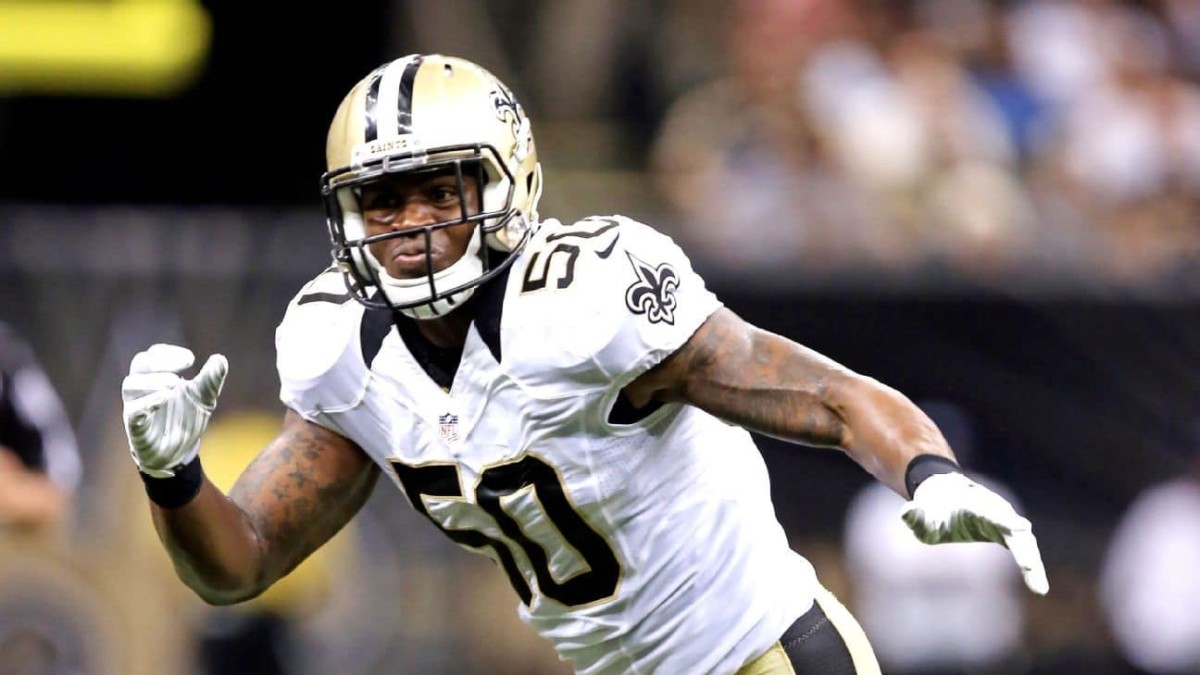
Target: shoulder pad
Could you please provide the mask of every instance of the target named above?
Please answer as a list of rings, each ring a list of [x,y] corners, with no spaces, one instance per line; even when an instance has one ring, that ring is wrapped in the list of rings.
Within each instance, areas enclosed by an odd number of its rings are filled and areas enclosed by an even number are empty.
[[[360,399],[367,372],[366,367],[362,365],[357,340],[364,308],[348,293],[340,271],[331,267],[306,284],[293,298],[276,330],[276,358],[281,386],[281,400],[303,414],[350,405]]]
[[[566,227],[554,221],[541,228],[516,267],[509,291],[518,293],[513,320],[521,335],[516,350],[527,350],[530,362],[541,364],[548,378],[568,376],[578,384],[605,385],[627,381],[677,349],[719,304],[692,269],[689,260],[670,238],[639,222],[621,215],[589,217]]]

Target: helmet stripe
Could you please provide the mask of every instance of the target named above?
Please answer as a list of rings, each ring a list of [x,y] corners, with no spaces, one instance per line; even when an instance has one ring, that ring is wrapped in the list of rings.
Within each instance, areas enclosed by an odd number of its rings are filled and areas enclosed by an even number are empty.
[[[377,126],[377,102],[380,85],[384,71],[378,68],[371,78],[365,102],[365,141],[370,142],[376,140],[378,135]]]
[[[398,133],[406,134],[412,132],[412,102],[415,79],[424,57],[419,56],[406,67],[399,86],[397,114]]]
[[[377,117],[379,139],[391,139],[401,134],[411,133],[412,105],[412,96],[416,75],[423,61],[423,56],[415,56],[405,62],[398,60],[389,65],[383,74],[380,90],[378,106],[380,113]],[[394,118],[385,111],[396,110]]]

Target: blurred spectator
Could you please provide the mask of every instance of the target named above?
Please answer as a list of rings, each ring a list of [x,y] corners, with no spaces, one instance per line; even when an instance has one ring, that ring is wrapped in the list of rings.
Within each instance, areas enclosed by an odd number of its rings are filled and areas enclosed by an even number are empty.
[[[1178,38],[1187,32],[1185,15],[1166,2],[1157,14],[1150,5],[1110,0],[1019,3],[1009,19],[1009,40],[1017,71],[1051,110],[1052,128],[1040,137],[1031,162],[1030,179],[1046,207],[1039,214],[1049,232],[1085,223],[1072,258],[1086,257],[1095,279],[1123,288],[1171,291],[1177,284],[1181,268],[1193,263],[1200,245],[1199,211],[1195,199],[1200,151],[1200,92],[1193,83],[1176,75],[1187,68]]]
[[[1155,0],[1154,4],[1160,7],[1168,22],[1168,27],[1171,32],[1172,44],[1179,62],[1179,69],[1190,78],[1200,77],[1200,4],[1192,0]]]
[[[735,273],[787,272],[801,269],[810,276],[868,270],[908,273],[922,265],[952,266],[962,273],[988,279],[1003,275],[1025,259],[1035,236],[1034,211],[1016,170],[1020,154],[1014,129],[1028,121],[1011,119],[965,67],[966,46],[937,32],[945,13],[956,17],[961,4],[927,3],[925,26],[897,8],[845,0],[755,1],[738,4],[728,42],[731,72],[681,96],[664,121],[652,160],[665,196],[680,216],[679,236]],[[979,11],[979,40],[995,39],[994,15]]]
[[[80,457],[71,425],[55,389],[36,359],[33,349],[8,326],[0,323],[0,526],[21,530],[43,531],[63,523],[69,514],[81,471]]]
[[[874,204],[831,165],[833,158],[797,92],[798,80],[806,65],[824,46],[855,30],[856,18],[849,3],[842,0],[751,0],[735,4],[727,37],[730,72],[693,88],[675,101],[661,126],[650,161],[666,200],[675,211],[679,223],[669,232],[729,273],[757,276],[798,271],[801,261],[806,271],[826,272],[838,269],[850,256],[856,259],[876,257],[880,264],[904,255],[903,240],[891,240],[873,227],[881,221]]]
[[[853,591],[853,606],[876,650],[883,672],[898,675],[1012,675],[1023,671],[1023,622],[1020,578],[1003,551],[968,543],[936,550],[917,541],[898,516],[904,500],[892,491],[868,485],[854,498],[847,513],[845,528],[846,563]],[[961,461],[970,467],[974,431],[970,418],[958,407],[950,403],[928,402],[921,407],[937,422]],[[1012,499],[1012,495],[995,481],[972,473],[972,478]]]
[[[953,55],[999,113],[1019,159],[1026,160],[1045,133],[1047,107],[1031,85],[1015,70],[1012,47],[1006,35],[1003,9],[1000,4],[986,0],[919,0],[915,7],[915,21],[920,30],[928,33],[931,40]]]
[[[1194,2],[1110,0],[906,0],[898,3],[873,0],[750,0],[735,4],[727,41],[729,72],[681,95],[664,119],[651,159],[662,193],[679,218],[674,234],[725,272],[749,278],[756,275],[937,281],[947,272],[954,278],[1007,290],[1044,288],[1059,283],[1159,292],[1176,290],[1200,259],[1200,97],[1191,36],[1200,33]]]
[[[1015,3],[1005,19],[1013,66],[1020,78],[1031,87],[1039,99],[1054,107],[1069,104],[1104,78],[1106,49],[1097,27],[1093,11],[1088,2],[1079,0],[1034,0]]]
[[[1118,646],[1126,659],[1144,671],[1158,675],[1170,675],[1200,672],[1200,548],[1200,452],[1196,452],[1190,474],[1149,488],[1137,497],[1124,514],[1115,531],[1106,554],[1100,580],[1101,599]]]

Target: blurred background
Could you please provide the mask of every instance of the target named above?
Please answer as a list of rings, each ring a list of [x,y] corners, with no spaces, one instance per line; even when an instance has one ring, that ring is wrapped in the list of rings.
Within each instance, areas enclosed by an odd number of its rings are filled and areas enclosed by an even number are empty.
[[[279,425],[273,332],[293,294],[330,261],[319,191],[326,127],[343,94],[376,64],[412,52],[440,52],[475,59],[510,84],[531,117],[548,183],[540,212],[563,219],[618,212],[650,223],[677,239],[729,308],[902,390],[932,414],[975,475],[1011,496],[1035,524],[1052,585],[1047,598],[1026,593],[1003,549],[966,545],[925,550],[897,532],[899,502],[844,456],[762,440],[779,515],[797,548],[864,623],[888,673],[1200,673],[1200,276],[1200,3],[1189,0],[375,0],[337,4],[176,0],[0,0],[0,317],[26,344],[25,372],[36,372],[45,459],[0,463],[0,496],[19,480],[47,477],[59,500],[43,516],[0,516],[0,673],[564,673],[548,647],[520,624],[503,574],[452,545],[385,483],[348,530],[265,598],[238,608],[206,608],[177,581],[155,537],[121,429],[119,385],[132,355],[155,341],[228,355],[232,372],[204,445],[206,468],[225,487]]]

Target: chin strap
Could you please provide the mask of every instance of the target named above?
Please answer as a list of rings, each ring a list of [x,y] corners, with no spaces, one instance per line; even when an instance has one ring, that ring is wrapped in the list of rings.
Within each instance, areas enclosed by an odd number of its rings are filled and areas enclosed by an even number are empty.
[[[431,319],[446,315],[465,304],[473,295],[476,288],[472,287],[455,294],[437,300],[431,303],[409,307],[399,308],[396,311],[410,318],[421,320]]]
[[[381,292],[404,315],[418,319],[434,318],[448,313],[459,307],[469,299],[474,291],[474,287],[467,288],[457,293],[434,300],[428,301],[431,284],[428,276],[411,279],[398,279],[389,275],[371,256],[371,265],[376,266]],[[467,249],[460,259],[445,269],[435,273],[432,279],[434,288],[455,288],[479,279],[485,272],[481,252],[482,248],[481,237],[478,232],[472,236]]]

